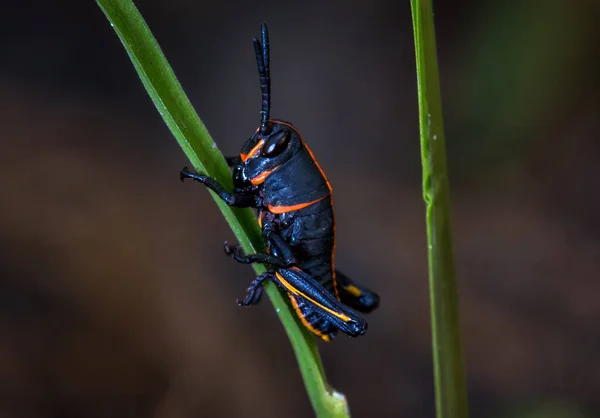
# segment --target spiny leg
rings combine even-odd
[[[203,184],[207,187],[215,192],[227,205],[242,208],[250,207],[255,208],[262,206],[262,200],[259,196],[253,195],[244,195],[227,192],[215,179],[202,174],[190,172],[186,166],[180,172],[180,178],[182,182],[186,178],[190,178]]]
[[[287,294],[295,311],[304,326],[315,335],[327,342],[331,341],[334,337],[338,330],[338,328],[327,319],[323,314],[324,311],[314,308],[316,307],[301,297],[297,297],[290,293]]]
[[[238,305],[245,307],[257,304],[260,300],[262,293],[262,285],[265,280],[273,280],[275,276],[272,271],[267,271],[255,279],[248,288],[246,297],[242,301],[238,300]]]

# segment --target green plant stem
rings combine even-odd
[[[449,185],[446,166],[446,155],[434,26],[431,0],[411,0],[416,57],[423,178],[423,189],[426,206],[426,223],[428,247],[429,273],[436,408],[437,418],[468,418],[467,392],[461,346],[457,288],[454,270],[450,215],[450,202]]]
[[[216,147],[208,132],[194,110],[150,30],[139,12],[131,0],[96,0],[113,27],[126,50],[142,82],[160,114],[196,170],[214,178],[227,188],[232,189],[231,175],[222,154]],[[283,296],[272,283],[267,283],[264,288],[274,306],[292,344],[309,397],[318,417],[349,417],[347,401],[344,396],[332,390],[326,381],[321,360],[313,337],[300,323]],[[218,206],[242,247],[248,253],[260,252],[265,246],[254,215],[250,209],[232,209],[211,192]],[[264,267],[255,265],[254,269],[257,275],[264,272]]]

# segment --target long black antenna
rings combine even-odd
[[[268,32],[266,24],[262,23],[261,26],[261,41],[255,38],[253,39],[259,75],[262,94],[261,122],[260,129],[261,133],[267,133],[268,123],[270,116],[270,108],[271,104],[270,99],[270,74],[269,51],[269,41]]]

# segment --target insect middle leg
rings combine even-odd
[[[238,262],[244,264],[268,264],[274,267],[279,268],[285,268],[290,267],[286,261],[276,256],[268,254],[250,254],[246,255],[242,254],[242,249],[238,246],[230,246],[226,240],[224,246],[224,250],[226,254],[230,256]]]
[[[268,245],[272,250],[271,254],[250,254],[246,255],[242,254],[242,249],[238,246],[230,246],[226,240],[224,246],[225,253],[233,258],[237,261],[244,264],[252,264],[256,263],[263,264],[267,264],[277,269],[284,269],[295,265],[296,261],[291,250],[280,235],[272,231],[267,231],[266,236]],[[242,306],[247,306],[257,304],[260,300],[263,282],[267,279],[276,283],[276,275],[271,269],[254,280],[248,289],[247,295],[243,301],[237,301]]]
[[[264,233],[270,254],[253,254],[243,255],[240,247],[234,246],[230,246],[226,240],[225,245],[225,253],[233,258],[237,261],[244,264],[252,264],[256,263],[263,264],[268,264],[277,268],[289,268],[296,265],[296,259],[291,248],[285,241],[278,232],[269,230]]]

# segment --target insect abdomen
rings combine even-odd
[[[301,210],[280,215],[279,219],[282,225],[281,232],[283,238],[289,243],[297,257],[299,262],[305,261],[308,262],[318,256],[322,260],[323,256],[331,257],[334,246],[334,225],[333,210],[329,197],[324,199]]]

